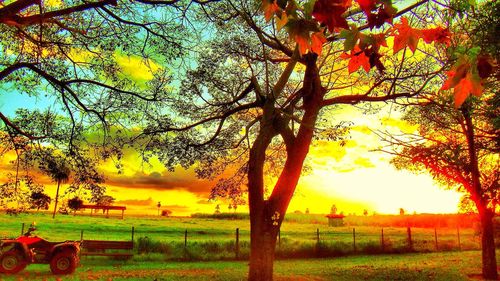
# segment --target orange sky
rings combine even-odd
[[[352,213],[361,214],[365,208],[370,212],[399,214],[399,208],[404,208],[407,213],[456,213],[461,194],[435,186],[431,178],[425,174],[417,175],[404,171],[398,171],[389,164],[390,156],[381,152],[372,152],[381,144],[377,137],[370,130],[377,129],[410,131],[414,130],[396,118],[390,118],[396,113],[383,110],[377,115],[366,116],[351,108],[347,107],[336,113],[355,122],[350,138],[343,147],[337,142],[318,141],[311,149],[308,161],[312,171],[302,177],[290,206],[289,213],[298,210],[303,212],[308,208],[311,213],[328,213],[333,203],[346,214]],[[179,170],[171,174],[156,160],[151,161],[151,165],[142,164],[137,153],[126,150],[124,160],[124,173],[119,175],[112,164],[102,166],[109,194],[117,199],[116,205],[126,205],[130,213],[157,214],[156,203],[160,201],[163,209],[173,210],[173,215],[188,215],[196,212],[213,213],[217,204],[221,204],[221,211],[228,212],[227,205],[224,201],[208,202],[208,195],[212,184],[196,178],[193,171]],[[48,191],[51,196],[55,194],[54,186],[46,179],[41,179],[48,187]],[[246,206],[240,206],[238,211],[247,211]],[[3,170],[7,169],[5,156]]]
[[[399,208],[403,208],[408,212],[456,213],[461,194],[435,186],[431,178],[425,174],[415,175],[405,171],[396,171],[389,163],[389,156],[380,152],[371,152],[382,144],[371,130],[386,130],[410,132],[416,129],[405,125],[388,104],[375,115],[363,115],[361,111],[352,106],[337,107],[333,113],[329,112],[327,118],[331,116],[338,121],[351,121],[354,125],[346,145],[342,146],[337,142],[317,141],[310,151],[308,162],[312,169],[311,173],[302,177],[295,196],[289,208],[290,213],[296,210],[304,212],[308,207],[311,213],[328,213],[332,204],[336,204],[339,211],[361,214],[365,208],[371,213],[375,211],[379,213],[399,213]],[[132,211],[152,214],[156,214],[156,204],[160,200],[164,209],[171,209],[174,215],[188,215],[195,212],[213,212],[217,203],[222,205],[221,211],[228,211],[226,203],[222,201],[216,202],[208,202],[208,196],[211,186],[209,182],[196,179],[193,171],[178,170],[174,173],[168,173],[161,164],[153,160],[151,166],[143,165],[135,152],[126,152],[124,159],[124,173],[119,175],[113,165],[104,165],[102,169],[106,177],[109,194],[117,199],[117,204],[122,204]],[[137,81],[145,81],[151,78],[156,65],[147,67],[133,58],[124,57],[117,53],[116,59],[124,74]],[[13,111],[15,107],[30,104],[25,99],[0,98],[0,110],[5,111]],[[46,179],[39,179],[45,183],[51,196],[55,193],[53,185]],[[1,168],[5,173],[9,168],[7,164],[8,160],[5,156],[0,163]],[[85,54],[80,54],[80,60],[86,61]],[[237,211],[247,211],[243,205]]]

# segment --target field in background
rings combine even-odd
[[[0,237],[15,237],[21,233],[21,225],[25,222],[25,230],[33,220],[37,222],[38,235],[53,241],[72,240],[80,240],[83,230],[83,238],[90,240],[131,240],[131,228],[134,227],[135,259],[154,260],[226,260],[247,258],[249,253],[249,224],[247,214],[227,214],[216,217],[209,215],[199,215],[195,218],[157,217],[133,217],[127,216],[122,220],[115,217],[107,218],[101,216],[59,215],[54,219],[47,213],[33,213],[14,216],[0,215]],[[471,226],[475,223],[456,216],[430,215],[346,217],[345,222],[350,226],[336,227],[329,227],[327,220],[323,215],[303,214],[289,214],[282,227],[277,249],[277,258],[292,258],[330,257],[354,254],[363,254],[398,253],[416,251],[422,252],[450,250],[470,250],[479,249],[480,241],[478,231],[474,228],[464,226]],[[436,228],[414,227],[412,223],[423,223],[423,218],[427,218],[429,226],[435,223]],[[409,244],[407,228],[400,225],[411,225],[411,249]],[[236,229],[238,229],[238,244],[236,244]],[[462,223],[457,230],[457,221]]]

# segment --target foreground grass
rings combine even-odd
[[[467,251],[463,252],[448,252],[417,254],[361,256],[342,257],[333,259],[288,260],[275,261],[275,280],[282,280],[310,281],[332,280],[346,281],[351,280],[438,280],[449,281],[470,280],[468,276],[480,274],[481,270],[480,257],[480,251]],[[172,262],[144,261],[140,256],[128,261],[116,261],[103,258],[83,259],[81,265],[72,276],[55,277],[50,274],[48,265],[32,265],[20,274],[15,276],[0,276],[0,281],[34,281],[41,280],[74,281],[89,280],[110,281],[155,280],[159,281],[196,280],[224,281],[245,280],[248,267],[247,262]]]

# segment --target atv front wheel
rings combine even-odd
[[[74,272],[76,267],[78,263],[78,259],[76,253],[73,251],[64,251],[57,253],[51,260],[50,264],[50,268],[53,274],[70,274]]]
[[[28,263],[24,258],[20,250],[15,249],[11,249],[3,254],[0,258],[0,273],[10,274],[14,274],[19,272],[23,270],[27,265]]]

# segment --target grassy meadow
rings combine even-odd
[[[193,218],[167,217],[135,217],[127,216],[123,219],[85,214],[69,215],[59,215],[53,220],[50,214],[39,212],[13,216],[0,214],[0,237],[17,237],[21,232],[22,222],[27,228],[32,221],[37,221],[37,235],[52,241],[79,240],[83,229],[83,239],[108,240],[131,240],[131,228],[134,227],[134,257],[129,260],[116,260],[106,257],[84,257],[75,274],[56,278],[51,275],[48,265],[31,265],[23,272],[15,276],[0,276],[0,281],[39,280],[69,281],[86,280],[120,281],[125,280],[246,280],[249,242],[249,222],[245,215],[226,215],[222,217],[200,216]],[[460,246],[463,251],[458,251],[457,228],[441,223],[441,227],[412,227],[412,240],[416,253],[407,248],[407,228],[399,226],[401,216],[393,216],[392,227],[388,217],[346,217],[346,227],[329,227],[326,218],[322,215],[289,214],[283,225],[278,247],[275,268],[276,280],[467,280],[481,273],[478,232],[472,228],[460,228]],[[240,237],[239,252],[236,260],[235,229],[239,228]],[[353,227],[356,232],[356,252],[353,243]],[[438,235],[438,252],[435,247],[435,228]],[[381,244],[382,228],[384,233],[384,249]],[[187,245],[184,235],[187,230]]]
[[[476,279],[481,271],[481,263],[480,252],[476,251],[459,252],[417,253],[399,255],[355,256],[321,259],[279,260],[275,262],[275,280],[280,281],[290,280],[297,281],[322,281],[330,280],[347,281],[370,280],[415,280],[458,281]],[[47,265],[32,265],[17,276],[0,276],[0,281],[53,281],[79,281],[83,280],[114,281],[152,280],[161,281],[195,281],[199,280],[222,281],[245,280],[248,268],[246,261],[191,262],[159,261],[144,262],[139,260],[121,261],[107,260],[97,258],[93,259],[84,259],[73,275],[58,277],[52,276]]]
[[[0,215],[0,237],[17,237],[21,232],[22,222],[27,228],[31,222],[37,221],[37,235],[53,241],[80,240],[83,230],[83,238],[90,240],[131,240],[131,228],[134,227],[135,250],[137,254],[134,258],[148,260],[174,260],[191,261],[232,260],[236,259],[236,228],[239,229],[238,259],[246,259],[249,254],[249,220],[243,215],[235,215],[223,219],[210,216],[190,218],[186,217],[139,217],[125,216],[124,220],[114,217],[106,218],[101,215],[88,216],[90,214],[58,215],[53,220],[49,213],[37,213],[21,214],[16,216]],[[276,255],[278,259],[297,258],[332,257],[354,254],[368,254],[397,253],[417,251],[422,252],[452,250],[479,250],[479,236],[475,228],[460,228],[460,246],[456,227],[441,227],[435,228],[411,227],[411,233],[413,250],[409,248],[407,228],[397,225],[403,216],[392,216],[396,226],[390,226],[387,216],[373,217],[346,217],[345,223],[350,226],[336,227],[329,227],[327,220],[323,215],[305,214],[289,214],[282,227]],[[355,242],[352,236],[355,229]],[[436,248],[436,233],[438,243]],[[185,235],[187,231],[187,242]]]

